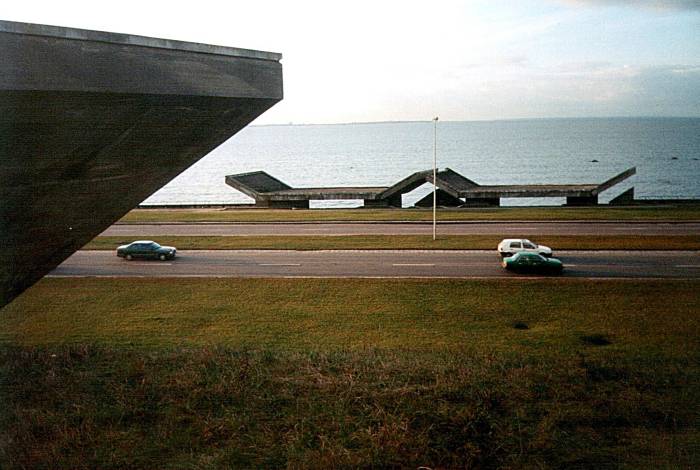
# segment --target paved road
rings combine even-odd
[[[175,260],[166,262],[134,260],[130,262],[116,257],[112,251],[84,251],[76,253],[53,271],[52,276],[83,276],[206,277],[446,277],[450,278],[487,277],[523,277],[505,271],[500,267],[498,255],[492,251],[252,251],[245,250],[209,251],[181,251]],[[625,278],[700,278],[700,252],[601,252],[561,251],[556,254],[566,265],[564,277]]]
[[[394,235],[432,235],[432,225],[428,223],[316,223],[302,224],[296,223],[232,224],[200,223],[198,224],[120,224],[112,226],[101,235],[119,236],[150,237],[169,235],[213,236],[276,235]],[[440,234],[462,235],[471,234],[496,234],[504,237],[535,236],[539,234],[556,235],[618,235],[623,234],[644,235],[700,235],[700,223],[695,222],[681,223],[644,223],[614,222],[610,223],[590,222],[534,222],[530,223],[516,222],[478,223],[444,223],[437,226]]]

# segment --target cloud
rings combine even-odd
[[[657,10],[695,11],[700,11],[700,2],[697,0],[558,0],[560,3],[564,3],[576,6],[612,6],[633,7]]]
[[[496,79],[484,76],[480,82],[477,75],[462,78],[470,84],[446,91],[433,99],[436,109],[441,109],[441,118],[448,120],[559,117],[630,116],[700,116],[700,65],[638,66],[591,61],[561,64],[551,67],[529,67],[522,69],[514,69]]]

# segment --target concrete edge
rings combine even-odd
[[[35,36],[52,37],[70,40],[74,40],[98,42],[174,50],[236,57],[275,61],[282,60],[282,54],[278,53],[190,42],[119,33],[106,32],[40,24],[26,23],[0,20],[0,33],[20,34]]]

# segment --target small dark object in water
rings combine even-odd
[[[599,346],[603,346],[611,344],[611,341],[602,334],[595,334],[591,335],[581,336],[581,340],[586,343],[593,345]]]
[[[594,163],[598,163],[599,161],[596,159],[591,160],[590,162]]]
[[[671,160],[678,160],[678,158],[676,157],[672,157]]]
[[[526,323],[518,321],[513,323],[513,328],[520,330],[525,330],[529,329],[529,327]]]

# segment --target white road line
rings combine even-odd
[[[409,266],[407,267],[416,266],[435,266],[435,264],[431,263],[393,263],[392,266]]]
[[[128,266],[170,266],[173,264],[171,263],[139,263],[129,262]]]
[[[299,263],[259,263],[256,265],[261,266],[301,266],[301,264]]]

